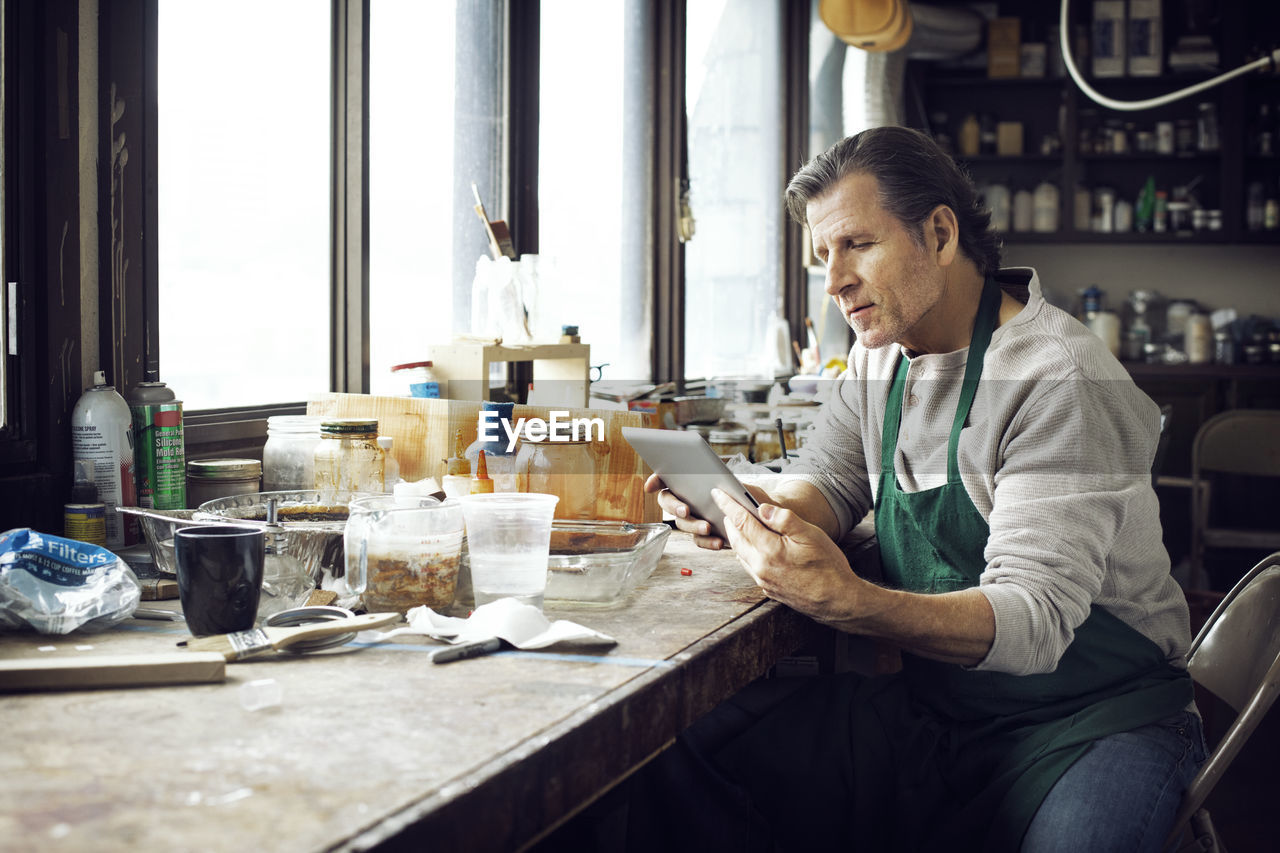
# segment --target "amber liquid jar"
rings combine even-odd
[[[337,419],[322,421],[320,428],[320,440],[315,449],[314,464],[315,486],[320,491],[345,491],[382,493],[385,489],[384,479],[385,459],[384,452],[377,442],[378,421],[364,419]]]

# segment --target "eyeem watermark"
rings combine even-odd
[[[570,418],[568,410],[551,410],[549,420],[537,417],[521,418],[510,428],[507,449],[508,454],[513,451],[518,437],[523,434],[524,439],[537,443],[544,441],[559,442],[582,441],[605,441],[605,426],[602,418]],[[486,442],[501,442],[497,427],[501,420],[497,411],[486,410],[479,413],[478,436]]]

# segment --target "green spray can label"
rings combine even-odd
[[[141,506],[164,510],[186,509],[185,466],[185,452],[181,401],[175,399],[174,392],[162,382],[141,382],[132,390],[129,401],[134,429],[138,499]]]

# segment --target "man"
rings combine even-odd
[[[742,843],[798,849],[1158,850],[1205,751],[1184,657],[1189,644],[1188,607],[1170,573],[1149,473],[1158,434],[1158,410],[1088,329],[1043,300],[1034,270],[998,270],[1000,245],[971,183],[927,136],[904,128],[876,128],[841,141],[798,171],[786,191],[789,211],[810,230],[814,251],[827,267],[827,291],[858,335],[846,375],[838,381],[793,476],[771,494],[756,489],[764,525],[721,493],[729,545],[767,595],[839,630],[889,641],[903,649],[903,672],[874,678],[845,674],[780,688],[758,687],[727,703],[684,735],[638,786],[677,846],[714,848]],[[836,541],[873,507],[886,584],[873,584],[853,572]],[[653,477],[645,486],[704,548],[725,544]]]

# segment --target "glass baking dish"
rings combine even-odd
[[[557,603],[607,605],[618,604],[651,574],[658,563],[671,529],[664,523],[635,524],[626,522],[555,520],[552,530],[545,601]]]

